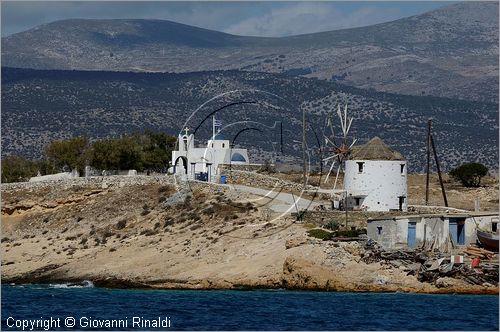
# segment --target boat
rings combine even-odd
[[[477,229],[476,231],[479,242],[486,248],[490,250],[495,250],[493,251],[498,252],[499,248],[499,234],[488,231]]]

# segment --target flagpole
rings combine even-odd
[[[215,138],[215,116],[213,116],[213,131],[212,140],[216,139]]]

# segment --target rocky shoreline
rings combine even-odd
[[[195,185],[180,189],[172,178],[139,177],[98,179],[46,184],[2,186],[2,283],[80,283],[85,280],[91,281],[96,287],[135,289],[186,289],[206,290],[225,289],[231,290],[274,289],[318,291],[365,292],[402,292],[440,294],[499,294],[498,284],[473,285],[462,279],[443,276],[431,282],[421,282],[408,267],[395,265],[382,260],[372,261],[367,258],[371,251],[361,242],[342,242],[324,241],[308,236],[307,231],[312,226],[298,223],[291,217],[272,218],[265,206],[246,193],[229,191],[217,186]]]

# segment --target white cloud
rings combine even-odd
[[[228,27],[224,31],[230,33],[240,35],[269,36],[268,37],[292,35],[324,31],[363,26],[397,19],[402,16],[399,10],[394,8],[388,9],[384,9],[369,5],[347,13],[339,9],[338,5],[334,3],[295,3],[288,6],[279,8],[272,9],[269,13],[261,16],[250,17]]]

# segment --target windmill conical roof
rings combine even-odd
[[[404,156],[400,153],[387,146],[379,137],[375,137],[365,144],[353,147],[349,159],[352,160],[405,160]]]

